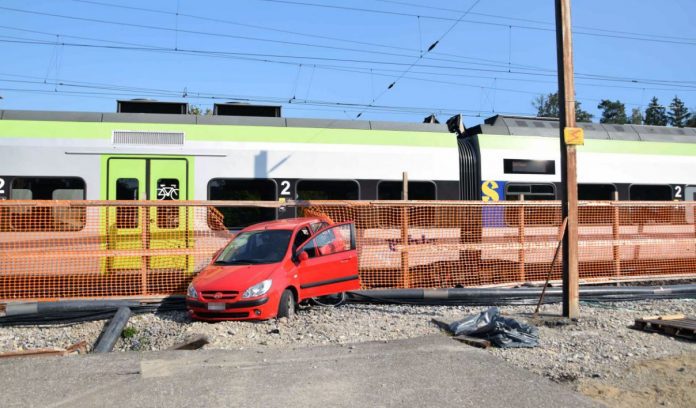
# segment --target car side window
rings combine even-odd
[[[322,256],[344,251],[346,246],[337,234],[337,227],[335,227],[324,231],[318,234],[314,240],[317,250],[320,256]]]
[[[316,240],[313,240],[306,244],[302,249],[302,252],[306,253],[309,258],[313,258],[317,256],[316,245]]]
[[[321,229],[324,228],[329,225],[328,223],[324,222],[317,222],[312,224],[311,223],[312,232],[315,233]]]
[[[293,250],[294,250],[300,247],[311,235],[309,227],[302,227],[297,233],[293,242]]]

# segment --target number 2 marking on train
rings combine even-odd
[[[290,183],[288,180],[284,180],[280,182],[281,186],[281,189],[282,187],[280,194],[285,196],[286,195],[291,195],[290,190]]]
[[[676,186],[674,187],[675,191],[674,198],[683,198],[682,190],[682,186]]]
[[[5,193],[4,187],[5,183],[5,180],[2,178],[0,178],[0,195],[4,195]]]

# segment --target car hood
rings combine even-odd
[[[242,292],[251,286],[269,278],[273,271],[281,267],[280,263],[274,264],[252,265],[210,265],[203,269],[193,280],[193,285],[199,292],[211,290],[215,291],[226,290],[236,290]]]

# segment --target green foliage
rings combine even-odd
[[[532,104],[537,110],[537,117],[548,117],[559,118],[559,108],[558,93],[551,93],[547,95],[540,95],[533,100]]]
[[[669,106],[670,109],[667,115],[669,124],[675,127],[684,127],[689,119],[689,112],[684,103],[676,95]]]
[[[634,125],[641,125],[643,122],[643,117],[640,108],[634,108],[633,107],[631,116],[630,123]]]
[[[122,331],[121,336],[122,338],[127,339],[133,338],[138,332],[138,331],[135,327],[129,326]]]
[[[645,112],[644,125],[662,126],[666,126],[668,119],[665,107],[660,105],[657,98],[653,97]]]
[[[693,114],[692,112],[685,126],[688,127],[696,127],[696,112],[694,112]],[[696,111],[696,109],[694,109],[695,111]]]
[[[604,99],[598,104],[597,108],[602,110],[602,116],[600,119],[600,123],[609,124],[626,124],[628,120],[625,110],[625,105],[618,100],[614,101]]]
[[[559,118],[560,107],[559,102],[558,93],[550,93],[547,95],[540,95],[533,100],[532,103],[533,107],[537,109],[537,116],[542,117]],[[576,122],[592,122],[593,115],[588,112],[581,109],[581,102],[575,102],[576,118]]]
[[[197,105],[190,105],[188,110],[188,114],[197,115],[197,116],[202,115],[209,115],[213,112],[210,108],[206,108],[204,111]]]
[[[576,122],[592,122],[593,115],[588,112],[581,109],[581,104],[580,102],[576,102]]]

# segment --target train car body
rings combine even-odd
[[[692,201],[696,192],[696,178],[692,171],[696,166],[696,129],[586,123],[579,123],[585,134],[585,144],[577,149],[579,194],[580,200],[614,200],[616,192],[619,200],[658,201],[685,200]],[[560,183],[560,154],[558,121],[549,119],[495,116],[486,120],[483,124],[470,129],[460,138],[460,146],[466,144],[476,154],[482,187],[472,194],[480,193],[483,201],[516,200],[523,196],[527,200],[557,200]],[[472,185],[478,176],[462,174],[463,187],[469,179]],[[476,165],[467,163],[462,158],[461,168],[477,169]]]
[[[409,172],[409,199],[422,200],[554,200],[560,197],[560,163],[557,121],[544,119],[496,116],[458,135],[448,132],[445,125],[431,124],[251,117],[200,116],[179,114],[41,112],[31,111],[0,111],[0,199],[49,200],[275,200],[281,199],[330,200],[400,200],[403,171]],[[587,124],[580,124],[585,130],[585,144],[578,149],[579,198],[585,200],[693,201],[696,197],[696,130],[626,125]],[[193,253],[197,245],[192,232],[211,227],[203,220],[194,221],[191,209],[118,207],[90,213],[57,208],[4,209],[0,217],[0,232],[4,243],[26,240],[59,240],[77,231],[100,231],[92,244],[94,249],[107,250],[183,249]],[[482,224],[473,229],[487,249],[464,255],[455,246],[432,255],[410,256],[409,266],[416,269],[448,264],[455,268],[469,268],[469,259],[481,269],[494,270],[524,263],[518,252],[495,245],[519,233],[519,226],[509,223],[505,208],[482,208]],[[135,274],[146,267],[150,272],[181,270],[180,285],[206,261],[187,255],[140,257],[136,256],[108,256],[65,272],[89,274],[97,269],[105,277],[116,271]],[[402,260],[395,243],[401,241],[400,222],[362,229],[358,240],[373,243],[362,247],[361,275],[365,283],[387,271],[399,271]],[[258,222],[298,216],[295,208],[219,207],[225,227],[233,231]],[[432,244],[458,240],[469,226],[452,225],[443,222],[423,223],[409,229],[409,244],[414,254]],[[556,235],[558,221],[551,206],[528,219],[524,234],[533,240]],[[645,256],[682,259],[694,250],[675,246],[672,252],[640,252],[638,243],[622,252],[621,259],[638,261]],[[687,211],[663,231],[627,225],[623,232],[658,236],[693,222],[693,212]],[[601,250],[581,251],[581,263],[609,263],[614,255],[611,245]],[[612,226],[581,226],[580,233],[587,238],[611,237]],[[532,256],[540,272],[554,251],[544,248]],[[643,224],[651,213],[640,213]]]

